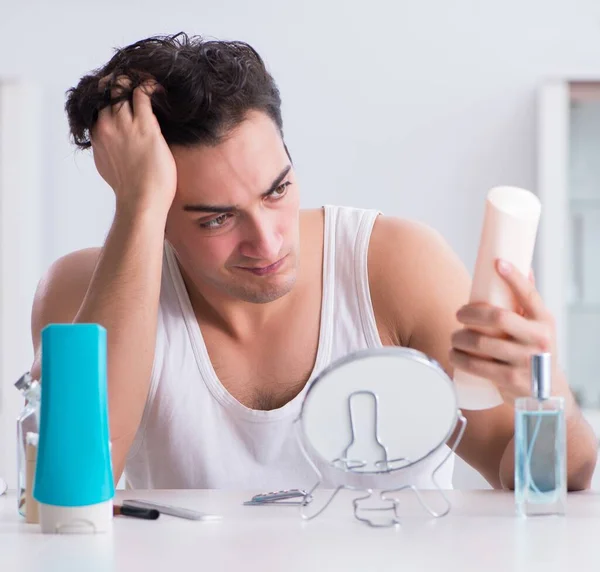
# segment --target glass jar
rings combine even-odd
[[[39,412],[41,389],[39,382],[33,379],[28,371],[15,383],[15,387],[20,391],[25,400],[24,407],[17,419],[17,471],[18,511],[22,516],[26,516],[26,493],[27,477],[26,473],[27,461],[27,437],[28,433],[36,435],[39,433]]]

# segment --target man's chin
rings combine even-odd
[[[281,298],[290,292],[294,287],[296,280],[296,276],[291,276],[280,277],[285,280],[278,280],[270,283],[256,284],[240,285],[236,288],[232,288],[231,294],[235,297],[250,303],[261,304],[269,303]]]

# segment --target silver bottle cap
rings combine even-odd
[[[33,381],[32,376],[31,378],[30,372],[26,372],[20,377],[14,385],[20,391],[24,391],[30,388]]]
[[[552,385],[551,375],[552,371],[551,366],[551,353],[534,354],[531,359],[531,371],[532,393],[533,397],[542,400],[550,398]]]

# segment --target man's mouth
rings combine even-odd
[[[269,265],[260,267],[256,267],[238,266],[237,268],[245,271],[250,272],[258,276],[263,276],[275,273],[280,268],[287,257],[287,255],[279,260]]]

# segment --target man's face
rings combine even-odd
[[[229,133],[218,146],[176,147],[172,149],[177,169],[177,191],[167,220],[166,237],[175,249],[184,272],[196,287],[204,291],[254,303],[270,302],[289,292],[296,281],[299,250],[299,195],[292,167],[276,125],[266,114],[251,111],[245,121]]]

